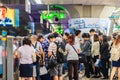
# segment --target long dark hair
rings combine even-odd
[[[94,42],[95,42],[99,41],[99,36],[96,34],[94,34]]]
[[[68,42],[70,45],[74,45],[74,39],[75,41],[74,35],[69,35],[68,38]]]
[[[23,41],[23,45],[31,45],[31,42],[29,38],[24,38]]]
[[[108,37],[105,35],[103,35],[103,43],[108,43]]]

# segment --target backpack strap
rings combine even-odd
[[[59,42],[55,42],[54,40],[55,45],[56,44],[57,47],[56,54],[58,50],[58,46]]]
[[[32,43],[32,45],[34,48],[35,50],[37,47],[37,41],[34,46]]]
[[[72,47],[78,56],[78,53],[74,46],[72,46]]]

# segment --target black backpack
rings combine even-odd
[[[66,61],[66,57],[65,57],[64,53],[59,51],[60,47],[62,50],[63,51],[65,51],[64,47],[65,49],[64,45],[65,46],[63,42],[54,42],[57,46],[56,56],[57,58],[57,62],[60,63],[64,63]]]

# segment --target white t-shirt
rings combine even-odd
[[[78,60],[78,54],[75,52],[78,51],[79,47],[77,45],[73,45],[73,47],[69,44],[67,43],[65,48],[68,53],[67,57],[67,61],[72,60]],[[76,51],[72,48],[74,47],[76,50]]]
[[[33,62],[33,61],[32,57],[34,52],[34,48],[28,45],[25,45],[21,46],[19,49],[18,47],[18,52],[20,55],[20,64],[32,64]]]
[[[80,48],[78,49],[82,49],[80,47],[80,37],[79,39],[76,35],[75,40],[75,45],[76,45]]]
[[[14,43],[13,46],[13,53],[17,48],[17,47]]]

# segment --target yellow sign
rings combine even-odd
[[[2,37],[2,41],[6,41],[8,39],[6,37]]]

